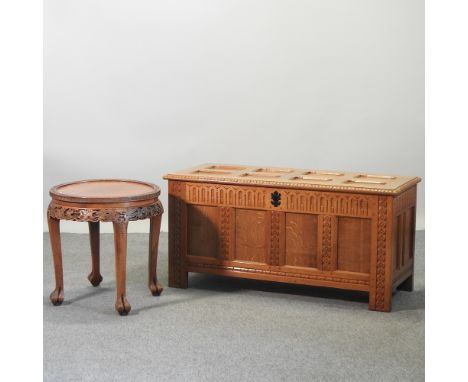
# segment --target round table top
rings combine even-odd
[[[66,183],[52,187],[50,191],[50,196],[54,199],[71,202],[88,203],[108,203],[119,202],[142,201],[157,198],[160,193],[160,188],[154,184],[150,183],[132,180],[108,179],[98,179],[96,180],[84,180]]]

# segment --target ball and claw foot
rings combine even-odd
[[[131,307],[127,300],[125,296],[122,296],[116,300],[115,307],[116,311],[122,316],[125,316],[130,312],[131,308]]]
[[[99,286],[103,279],[102,275],[98,274],[97,275],[92,272],[88,275],[88,280],[89,280],[93,287],[95,287]]]
[[[149,286],[149,288],[153,296],[159,296],[162,292],[164,288],[163,287],[158,281],[153,281]]]
[[[62,288],[56,288],[50,295],[50,300],[54,306],[58,306],[61,305],[64,300],[64,293]]]

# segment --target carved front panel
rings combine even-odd
[[[187,223],[188,225],[188,255],[195,256],[212,257],[216,258],[218,254],[219,240],[219,235],[218,228],[219,224],[218,217],[218,207],[189,205],[187,209],[188,217]]]
[[[268,253],[268,249],[267,245],[270,241],[267,237],[268,232],[267,217],[267,212],[263,211],[259,211],[242,209],[237,209],[235,219],[235,260],[262,263],[267,263]]]
[[[343,271],[348,272],[345,277],[351,277],[350,271],[361,275],[370,273],[371,231],[372,221],[376,222],[378,197],[374,195],[351,194],[289,189],[278,189],[217,184],[187,183],[183,185],[185,193],[185,200],[189,208],[189,255],[208,257],[222,261],[249,262],[273,266],[293,266],[298,272],[317,271],[328,272]]]
[[[369,285],[373,224],[377,224],[378,204],[378,196],[363,194],[350,194],[302,190],[239,186],[219,184],[184,183],[178,191],[184,198],[187,208],[187,254],[191,256],[189,263],[200,267],[203,262],[212,266],[242,268],[256,268],[271,272],[280,270],[317,277],[321,274],[333,280],[349,280],[357,285]]]
[[[338,220],[338,239],[337,262],[337,269],[343,271],[363,273],[370,273],[371,241],[371,220],[367,219],[363,219],[340,217]]]
[[[301,267],[317,268],[317,248],[318,244],[317,239],[318,219],[317,215],[286,213],[286,245],[284,265],[298,266]]]

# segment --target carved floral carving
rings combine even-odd
[[[385,273],[387,245],[387,198],[384,196],[380,196],[378,202],[378,224],[377,233],[377,253],[376,276],[376,310],[383,310],[385,302]]]
[[[104,221],[121,223],[131,221],[146,219],[154,216],[161,215],[164,211],[163,207],[160,201],[156,203],[148,206],[125,208],[85,208],[64,206],[51,202],[48,209],[48,216],[57,219],[69,220],[83,222],[93,222]]]
[[[220,222],[220,244],[221,256],[226,260],[228,260],[230,256],[229,250],[230,248],[230,240],[231,218],[231,209],[227,207],[221,207],[220,210],[221,217]]]
[[[331,271],[331,267],[332,245],[332,216],[328,215],[323,215],[322,242],[322,270],[327,271]]]
[[[279,266],[280,246],[280,212],[272,212],[271,217],[271,224],[270,247],[270,264],[274,266]]]

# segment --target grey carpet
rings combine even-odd
[[[313,381],[424,381],[424,234],[417,232],[415,292],[399,292],[393,297],[393,313],[382,313],[367,311],[367,294],[360,293],[195,274],[189,275],[189,290],[166,288],[160,297],[152,297],[147,288],[147,256],[148,234],[128,234],[127,294],[132,310],[128,317],[120,317],[114,312],[115,284],[112,234],[101,234],[101,259],[104,281],[99,288],[92,288],[86,278],[90,268],[88,235],[62,234],[65,288],[65,303],[59,307],[52,306],[47,298],[54,286],[52,259],[48,234],[44,235],[44,381]],[[167,286],[167,234],[161,233],[158,277]]]

